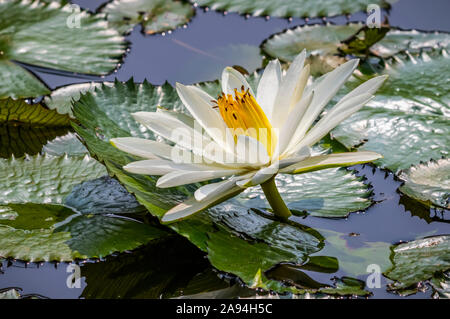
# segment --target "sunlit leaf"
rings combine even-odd
[[[232,12],[237,12],[243,14],[249,14],[257,16],[292,17],[318,17],[348,14],[366,10],[367,6],[372,3],[377,4],[385,9],[389,7],[388,2],[381,0],[359,0],[355,1],[345,0],[319,0],[315,1],[299,0],[290,1],[276,0],[257,0],[251,1],[229,0],[195,0],[201,6],[207,6],[214,10],[222,10]],[[394,1],[388,1],[391,3]]]
[[[391,260],[392,258],[393,267],[383,274],[394,281],[390,288],[401,292],[402,290],[417,291],[417,283],[430,279],[436,274],[450,269],[450,236],[435,236],[393,246]]]
[[[195,14],[194,8],[188,3],[177,0],[114,0],[103,7],[100,11],[107,15],[107,19],[110,25],[123,33],[130,32],[136,24],[142,24],[144,33],[149,34],[157,33],[174,29],[187,23]]]
[[[0,256],[32,261],[49,261],[53,260],[68,261],[78,258],[103,257],[112,253],[131,250],[152,240],[166,236],[167,232],[129,217],[125,218],[119,215],[140,213],[145,210],[118,182],[107,177],[96,179],[106,173],[104,167],[90,157],[54,157],[47,155],[15,159],[3,159],[0,163],[2,175],[0,188]]]
[[[424,53],[416,57],[403,58],[399,56],[394,57],[396,62],[390,62],[385,72],[389,77],[385,84],[378,91],[374,99],[368,105],[345,121],[332,131],[332,135],[340,142],[349,148],[356,147],[360,150],[371,150],[381,154],[385,157],[375,162],[379,166],[388,168],[395,172],[400,169],[406,169],[421,162],[448,156],[449,151],[450,103],[450,92],[447,88],[449,80],[446,74],[450,73],[450,65],[447,53],[443,52]],[[352,87],[358,84],[357,80],[348,85]]]
[[[348,216],[350,212],[361,211],[373,204],[370,198],[371,192],[366,184],[362,183],[362,178],[354,175],[354,172],[343,169],[328,169],[310,173],[295,175],[279,174],[276,179],[276,183],[278,188],[289,208],[308,215],[320,217],[344,217]],[[248,207],[263,208],[269,208],[268,204],[265,199],[262,189],[254,187],[249,189],[240,195],[239,199],[241,203]]]
[[[125,42],[118,32],[109,27],[101,15],[93,15],[83,10],[79,11],[69,4],[61,4],[57,2],[22,1],[18,0],[0,1],[0,71],[2,75],[0,82],[0,98],[9,97],[33,97],[50,93],[48,89],[35,77],[16,63],[17,62],[48,68],[73,72],[92,74],[106,74],[115,69],[125,51]]]
[[[450,207],[450,159],[440,159],[436,161],[432,161],[414,166],[400,173],[399,178],[406,182],[398,189],[403,193],[420,201],[429,206],[431,205],[449,209]]]

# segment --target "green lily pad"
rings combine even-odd
[[[100,11],[107,15],[107,19],[110,25],[123,33],[130,32],[136,24],[142,24],[144,33],[149,34],[158,33],[171,30],[186,24],[195,14],[194,8],[190,4],[176,0],[133,0],[129,1],[119,0],[114,0],[103,7]]]
[[[68,261],[80,258],[104,257],[114,252],[131,250],[152,240],[166,236],[168,232],[129,217],[123,217],[119,215],[142,213],[144,209],[117,181],[107,177],[91,180],[90,179],[105,175],[105,168],[90,157],[53,157],[48,155],[42,156],[37,156],[18,159],[2,160],[1,164],[3,173],[0,202],[0,256],[32,261]]]
[[[3,125],[13,125],[11,126],[24,125],[38,127],[65,127],[69,126],[69,118],[54,111],[49,110],[38,104],[33,104],[31,105],[22,100],[14,100],[10,98],[6,99],[0,100],[0,124]]]
[[[351,212],[362,211],[369,207],[372,203],[370,197],[372,192],[369,190],[369,186],[363,183],[363,177],[357,177],[353,171],[349,171],[345,169],[328,169],[310,173],[295,175],[280,174],[276,176],[276,181],[278,188],[289,208],[300,213],[305,211],[307,215],[322,217],[347,217]],[[247,190],[239,196],[239,201],[247,207],[268,208],[262,189],[255,187]]]
[[[450,178],[450,160],[448,159],[440,159],[436,161],[432,161],[414,166],[400,174],[398,177],[406,182],[398,189],[403,193],[420,201],[429,206],[436,206],[449,209],[450,207],[450,186],[449,182]]]
[[[389,2],[381,0],[372,1],[368,0],[359,0],[355,1],[345,0],[319,0],[315,1],[299,0],[290,1],[276,0],[257,0],[251,1],[229,0],[196,0],[195,2],[201,6],[207,6],[214,10],[222,10],[232,12],[237,12],[241,14],[250,14],[256,16],[291,17],[321,17],[355,13],[359,11],[365,11],[369,4],[376,4],[383,8],[389,8]]]
[[[44,98],[44,103],[48,108],[56,111],[61,114],[67,114],[71,117],[73,117],[72,111],[71,109],[72,105],[72,101],[75,101],[79,99],[81,94],[90,91],[94,91],[96,87],[100,87],[102,85],[113,85],[109,82],[90,82],[86,83],[74,84],[60,87],[52,91],[50,95]]]
[[[443,48],[447,49],[450,43],[450,34],[443,32],[421,32],[414,30],[403,30],[393,27],[386,27],[370,29],[362,23],[350,23],[346,25],[321,24],[300,26],[275,34],[263,42],[261,46],[263,52],[271,58],[277,58],[285,62],[290,62],[305,48],[310,55],[309,59],[312,74],[319,75],[330,71],[344,61],[344,54],[363,55],[375,55],[383,57],[389,57],[404,50],[417,51],[422,48]]]
[[[347,277],[340,278],[335,278],[335,287],[331,288],[323,288],[319,289],[319,292],[334,295],[344,296],[348,295],[363,296],[368,296],[372,294],[368,291],[364,290],[365,286],[365,282],[361,280],[355,278]]]
[[[63,203],[65,197],[71,192],[73,187],[81,182],[103,176],[106,172],[105,168],[96,161],[88,156],[82,157],[54,157],[47,155],[38,155],[31,157],[27,157],[16,159],[0,159],[0,180],[2,181],[0,185],[0,203],[49,203],[58,204]]]
[[[127,192],[125,188],[116,180],[107,176],[104,176],[99,178],[87,181],[77,185],[73,188],[71,192],[65,199],[65,205],[71,207],[76,208],[77,211],[83,214],[122,214],[126,213],[129,214],[133,213],[136,214],[146,212],[145,208],[137,202],[134,196]]]
[[[33,155],[40,153],[48,141],[53,140],[57,137],[68,133],[69,128],[61,127],[43,127],[25,126],[21,125],[17,126],[7,125],[0,125],[0,158],[8,158],[12,155],[16,157],[21,157],[26,154]]]
[[[383,274],[389,278],[395,281],[389,288],[397,291],[408,290],[417,291],[417,283],[431,279],[434,275],[450,269],[450,236],[445,235],[443,236],[438,236],[421,239],[393,246],[391,258],[393,267]]]
[[[84,145],[80,141],[75,134],[71,133],[61,136],[59,136],[45,144],[42,149],[42,153],[44,153],[55,156],[60,156],[66,154],[73,156],[79,156],[84,155],[88,153],[88,151]]]
[[[437,275],[435,275],[430,281],[430,283],[435,293],[433,296],[434,298],[445,299],[450,299],[450,272],[446,272],[448,273],[444,273]]]
[[[19,158],[25,154],[33,155],[40,152],[44,144],[60,135],[66,134],[70,126],[68,117],[47,109],[40,104],[28,104],[22,100],[14,100],[10,98],[1,100],[0,101],[0,157],[8,158],[12,155]]]
[[[419,56],[396,56],[388,65],[385,72],[390,77],[378,91],[375,98],[365,107],[345,121],[332,131],[333,137],[348,148],[358,147],[359,150],[372,150],[381,154],[385,157],[375,162],[379,166],[388,168],[394,172],[433,159],[438,159],[448,154],[450,120],[448,116],[450,112],[449,104],[450,94],[447,88],[450,81],[446,75],[450,70],[450,65],[448,56],[445,50],[440,52],[423,53]],[[349,86],[354,87],[359,81],[350,82]]]
[[[21,297],[21,296],[18,290],[13,288],[6,290],[1,290],[0,293],[0,299],[20,299]]]
[[[0,98],[9,97],[33,97],[48,94],[49,90],[34,76],[15,63],[15,61],[37,66],[65,71],[92,74],[106,74],[115,69],[125,51],[125,42],[118,32],[108,26],[101,15],[93,15],[85,11],[75,12],[69,4],[34,2],[34,3],[16,0],[0,2],[0,71],[3,75],[0,84]],[[78,18],[80,23],[78,27],[76,22]]]
[[[310,55],[326,56],[324,55],[335,55],[339,53],[339,49],[341,42],[351,37],[361,29],[364,25],[361,23],[351,23],[346,25],[335,25],[331,24],[321,25],[320,24],[312,25],[299,26],[292,29],[288,29],[280,33],[273,35],[262,43],[261,47],[263,52],[271,58],[277,58],[282,61],[287,62],[291,62],[305,48]]]

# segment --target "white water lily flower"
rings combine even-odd
[[[179,97],[192,116],[162,109],[155,112],[139,112],[132,114],[136,120],[160,136],[176,144],[172,146],[166,143],[131,137],[111,139],[111,143],[121,150],[147,159],[130,163],[123,168],[132,173],[163,176],[157,180],[157,187],[172,187],[222,178],[219,182],[210,183],[198,188],[193,197],[169,210],[162,218],[162,222],[176,221],[224,201],[249,187],[261,185],[275,215],[283,219],[288,218],[291,214],[277,190],[274,179],[277,173],[298,174],[333,167],[347,166],[373,161],[383,156],[374,152],[352,152],[313,156],[309,149],[340,123],[368,103],[387,77],[381,76],[370,79],[340,99],[319,121],[315,122],[326,106],[357,67],[359,60],[350,60],[309,85],[309,65],[304,65],[306,55],[304,51],[298,55],[284,75],[278,60],[271,61],[265,69],[257,87],[256,96],[242,74],[228,66],[222,73],[222,93],[216,100],[196,86],[187,86],[177,83],[176,87]],[[181,162],[173,156],[181,150],[188,154],[192,162]],[[206,134],[198,134],[195,129],[196,123],[200,124]]]

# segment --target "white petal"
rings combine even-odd
[[[199,171],[210,170],[217,169],[217,166],[196,164],[176,163],[169,160],[164,160],[158,159],[156,160],[144,160],[132,162],[123,167],[127,171],[133,173],[139,174],[154,175],[163,175],[171,172],[180,170]]]
[[[256,99],[258,103],[264,112],[270,123],[272,123],[272,114],[276,97],[277,95],[281,80],[281,67],[280,63],[277,59],[269,62],[265,69],[263,74],[259,82],[257,90],[257,95]]]
[[[280,173],[288,173],[293,174],[304,173],[323,169],[335,167],[348,166],[370,162],[378,159],[383,157],[379,154],[374,152],[366,151],[362,151],[360,152],[351,152],[330,154],[326,155],[322,155],[311,157],[305,160],[280,170]]]
[[[123,137],[117,138],[110,139],[110,143],[117,148],[122,151],[138,156],[150,159],[156,159],[159,157],[169,159],[171,156],[172,147],[164,143],[151,140],[133,137]]]
[[[296,89],[299,85],[299,81],[300,82],[304,80],[301,76],[306,56],[306,50],[303,50],[294,60],[291,64],[288,70],[282,80],[276,97],[274,110],[272,116],[273,121],[272,125],[276,128],[281,128],[293,103],[297,102],[292,100],[294,99]]]
[[[343,97],[339,102],[340,103],[344,102],[346,100],[357,96],[365,93],[373,95],[375,93],[388,77],[388,75],[382,75],[373,78],[363,83]]]
[[[228,191],[209,198],[200,202],[193,197],[182,203],[174,207],[165,213],[160,222],[167,223],[176,221],[201,211],[217,204],[226,200],[231,197],[237,195],[244,190],[236,186]]]
[[[293,154],[289,157],[281,159],[279,162],[279,169],[282,169],[286,167],[294,164],[304,160],[309,157],[311,157],[311,150],[308,146],[304,146],[298,151]]]
[[[262,168],[256,172],[253,177],[249,178],[236,182],[236,186],[237,185],[242,188],[246,188],[254,186],[261,184],[265,182],[274,176],[278,173],[278,166],[276,165],[270,165],[272,166]]]
[[[219,113],[214,109],[212,104],[206,102],[203,97],[199,95],[198,88],[190,86],[185,86],[177,82],[176,87],[179,96],[183,103],[192,115],[199,123],[214,141],[225,149],[231,152],[234,144],[233,138],[226,125]]]
[[[158,179],[156,186],[161,188],[165,188],[178,186],[188,184],[206,181],[217,178],[229,176],[236,174],[240,174],[246,171],[242,169],[219,169],[217,170],[207,170],[189,171],[187,170],[173,171],[164,175]]]
[[[314,121],[331,99],[352,73],[359,63],[358,58],[347,62],[330,72],[322,79],[318,85],[314,87],[314,97],[303,117],[292,139],[291,146],[297,144],[303,137]]]
[[[236,148],[236,153],[239,162],[240,160],[242,164],[246,163],[251,166],[254,165],[263,165],[269,162],[270,158],[264,145],[256,139],[249,136],[243,135],[239,135],[237,139]]]
[[[182,122],[188,126],[194,128],[195,123],[195,119],[191,116],[185,113],[183,113],[176,111],[170,110],[160,107],[155,111],[158,113],[164,114],[173,118],[175,118]]]
[[[242,86],[244,87],[244,91],[248,89],[251,94],[255,96],[252,89],[248,83],[245,78],[240,72],[235,69],[231,67],[226,67],[223,71],[221,81],[222,87],[222,91],[226,94],[230,94],[234,96],[234,89],[240,91]]]
[[[229,166],[233,166],[237,161],[235,158],[234,153],[227,152],[219,145],[200,132],[200,130],[195,130],[191,127],[187,125],[182,121],[172,116],[165,112],[138,112],[132,114],[137,121],[156,133],[157,134],[175,143],[180,147],[190,150],[195,154],[203,157],[207,160]]]
[[[250,177],[254,175],[254,173],[250,173],[252,174],[247,174],[229,178],[219,182],[209,184],[202,186],[195,191],[194,195],[196,200],[199,201],[207,200],[212,197],[216,197],[216,196],[228,191],[236,186],[236,182]]]
[[[295,106],[293,110],[291,111],[287,120],[281,129],[280,135],[276,149],[273,157],[276,158],[281,154],[283,154],[290,142],[298,126],[303,115],[310,104],[313,98],[314,92],[311,92],[308,96],[304,96]]]
[[[368,102],[375,96],[366,93],[358,96],[349,98],[337,104],[309,131],[306,135],[292,150],[294,152],[304,146],[311,146],[318,142],[322,138],[343,121],[353,114],[359,110]]]

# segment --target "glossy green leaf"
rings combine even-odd
[[[67,114],[71,117],[73,117],[71,108],[72,106],[72,102],[78,100],[81,94],[90,91],[94,91],[96,87],[100,87],[102,85],[111,85],[110,82],[90,82],[86,83],[74,84],[60,87],[52,91],[50,95],[44,98],[44,103],[48,108],[56,111],[61,114]]]
[[[365,287],[365,282],[361,280],[349,277],[344,277],[335,279],[335,287],[331,288],[323,288],[318,291],[327,294],[345,296],[345,295],[368,296],[372,294],[364,289]]]
[[[12,289],[2,290],[0,290],[0,299],[20,299],[21,297],[19,291],[14,288],[10,288]]]
[[[17,157],[21,157],[25,154],[33,155],[40,152],[43,145],[57,136],[65,134],[68,130],[69,124],[69,118],[54,111],[48,110],[40,104],[29,104],[22,100],[14,100],[9,98],[0,100],[0,157],[7,158],[13,155]]]
[[[63,203],[65,197],[71,192],[73,187],[83,181],[100,177],[106,174],[105,168],[96,161],[88,156],[82,157],[54,157],[47,155],[38,155],[36,156],[14,159],[0,159],[0,203],[49,203],[58,204]]]
[[[388,2],[381,0],[372,1],[368,0],[318,0],[314,1],[300,0],[289,1],[277,0],[257,0],[251,1],[229,0],[197,0],[196,3],[201,6],[207,6],[214,10],[222,10],[232,12],[237,12],[243,14],[249,14],[257,16],[292,17],[316,17],[331,16],[354,13],[360,11],[365,11],[368,5],[372,3],[385,8],[389,7]]]
[[[22,1],[18,0],[0,1],[0,70],[3,76],[0,82],[0,97],[32,97],[50,93],[48,89],[33,75],[16,64],[15,61],[42,67],[73,72],[92,74],[106,74],[115,69],[125,51],[125,42],[118,32],[109,27],[101,15],[93,15],[85,11],[79,11],[69,4]]]
[[[430,279],[437,273],[450,269],[450,236],[435,236],[393,246],[391,258],[393,267],[383,274],[389,278],[395,281],[390,288],[394,290],[399,290],[412,289],[417,291],[417,283]]]
[[[345,25],[335,25],[331,24],[321,25],[320,24],[299,26],[292,29],[287,29],[281,33],[275,34],[263,42],[261,46],[263,52],[272,58],[277,58],[285,62],[290,62],[305,48],[310,55],[317,55],[321,56],[330,55],[334,55],[339,53],[338,49],[341,42],[349,38],[355,34],[364,26],[362,23],[353,23]]]
[[[55,156],[60,156],[66,154],[73,156],[80,156],[88,153],[88,151],[84,145],[80,141],[76,135],[72,133],[67,134],[62,136],[55,137],[57,138],[51,140],[46,144],[42,147],[42,153],[44,153]]]
[[[445,299],[450,299],[450,272],[446,272],[448,273],[444,273],[436,275],[430,280],[430,283],[435,293],[433,296],[434,298]]]
[[[136,24],[142,24],[144,33],[149,34],[159,33],[165,31],[171,30],[186,24],[195,14],[194,8],[188,3],[176,0],[114,0],[103,7],[100,11],[107,15],[107,20],[111,26],[124,33],[130,32]]]
[[[54,260],[67,261],[79,258],[103,257],[115,252],[131,250],[152,240],[166,236],[166,231],[131,218],[118,215],[142,213],[144,209],[117,181],[107,177],[89,180],[105,174],[104,167],[89,157],[52,157],[47,155],[1,161],[2,170],[7,178],[2,178],[0,206],[0,256],[33,261],[49,261]]]
[[[278,188],[289,208],[298,212],[298,214],[304,215],[304,211],[308,215],[320,217],[347,217],[349,213],[364,210],[372,204],[372,200],[370,198],[371,192],[368,185],[364,184],[361,177],[357,177],[353,171],[349,171],[345,169],[328,169],[309,173],[296,175],[280,174],[276,176],[276,183]],[[240,202],[247,207],[264,208],[269,208],[262,189],[258,187],[254,187],[247,190],[239,196]]]
[[[429,206],[431,205],[449,209],[450,207],[450,159],[440,159],[436,161],[432,161],[412,167],[400,173],[399,178],[406,182],[398,189],[403,193],[420,201]]]
[[[5,98],[10,97],[15,98],[34,97],[49,94],[50,90],[36,77],[30,72],[11,61],[4,59],[0,54],[0,74],[2,74],[2,79],[0,82],[0,98]],[[0,48],[1,46],[1,34],[0,36]]]
[[[450,112],[449,104],[450,98],[450,92],[447,88],[449,80],[446,75],[450,70],[449,58],[446,51],[429,53],[422,53],[419,57],[410,56],[409,58],[397,56],[388,65],[385,72],[389,77],[385,84],[378,91],[375,98],[365,107],[345,121],[332,131],[332,135],[340,142],[349,148],[356,147],[360,150],[371,150],[382,154],[385,158],[375,161],[379,166],[388,168],[395,172],[431,159],[438,159],[448,154],[450,120],[448,116]],[[349,84],[348,90],[360,82],[354,81]]]
[[[450,41],[450,34],[443,32],[421,32],[414,30],[401,30],[394,27],[377,29],[370,29],[361,23],[350,23],[346,25],[335,25],[331,24],[321,25],[308,25],[295,27],[274,35],[264,41],[261,46],[263,52],[271,58],[277,58],[285,62],[290,62],[305,48],[310,55],[309,59],[312,74],[319,75],[330,71],[344,61],[343,54],[364,55],[370,54],[384,57],[388,57],[405,50],[416,51],[422,48],[448,48]]]

